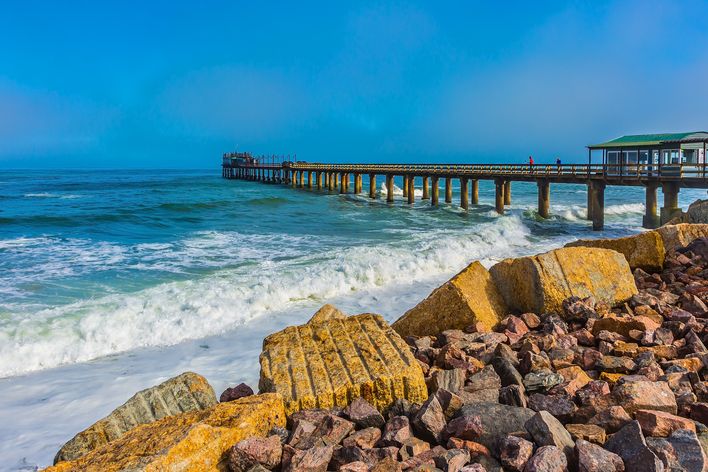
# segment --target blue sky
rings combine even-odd
[[[188,2],[3,1],[0,32],[0,167],[212,167],[225,150],[250,150],[256,153],[290,153],[309,161],[384,162],[523,162],[532,153],[538,162],[551,161],[558,155],[566,162],[585,160],[587,144],[630,133],[708,129],[708,1],[546,2]]]

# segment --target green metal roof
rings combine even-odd
[[[658,134],[632,135],[623,136],[603,143],[587,146],[591,148],[618,147],[656,146],[668,142],[675,142],[708,139],[708,132],[698,131],[696,132],[670,133]]]

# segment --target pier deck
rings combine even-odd
[[[678,194],[681,188],[708,188],[707,164],[565,164],[561,165],[495,164],[333,164],[294,162],[284,162],[279,164],[235,163],[230,161],[223,164],[223,177],[292,185],[293,187],[333,191],[361,193],[363,176],[369,176],[369,198],[377,198],[377,176],[383,176],[387,190],[386,201],[393,202],[393,179],[400,176],[403,180],[403,195],[408,203],[414,203],[416,185],[423,185],[422,199],[431,201],[431,205],[438,205],[440,198],[440,180],[445,182],[444,198],[447,203],[452,203],[452,179],[460,181],[460,206],[465,209],[478,202],[478,180],[490,180],[495,182],[495,209],[503,215],[505,206],[511,204],[511,182],[536,182],[538,186],[538,214],[546,219],[549,215],[550,184],[585,184],[588,188],[588,219],[593,221],[593,229],[600,230],[604,227],[604,192],[607,185],[640,186],[646,189],[646,210],[643,221],[643,227],[653,228],[668,221],[679,213]],[[657,215],[657,188],[662,188],[664,204]]]

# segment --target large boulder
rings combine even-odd
[[[214,391],[205,378],[195,373],[187,372],[168,380],[156,386],[138,392],[126,402],[106,416],[75,436],[60,448],[54,459],[54,463],[77,459],[92,450],[118,438],[137,426],[153,422],[162,418],[181,413],[205,409],[217,403]]]
[[[665,252],[663,241],[659,233],[652,231],[647,231],[632,236],[614,239],[606,239],[578,240],[567,244],[566,247],[591,247],[609,249],[616,251],[623,254],[629,265],[632,270],[639,268],[649,272],[654,272],[662,270],[664,264]]]
[[[427,389],[422,370],[407,344],[378,314],[361,314],[344,318],[337,317],[299,326],[292,326],[265,338],[260,359],[261,369],[259,387],[261,393],[276,392],[283,395],[287,416],[302,409],[344,407],[357,397],[362,397],[381,412],[401,397],[413,403],[421,403],[427,399]]]
[[[569,247],[554,250],[540,255],[504,260],[493,266],[490,270],[494,282],[510,308],[519,312],[548,313],[563,313],[563,301],[572,296],[583,298],[593,296],[596,300],[615,305],[627,300],[638,292],[630,267],[623,255],[613,250],[597,248]]]
[[[428,297],[397,320],[392,326],[401,336],[415,335],[417,336],[434,335],[449,329],[461,329],[478,322],[483,324],[487,329],[491,329],[498,324],[507,313],[507,309],[486,268],[478,262],[474,262],[444,284],[433,291]]]
[[[690,205],[686,212],[683,212],[669,221],[669,224],[674,225],[682,223],[703,224],[708,223],[708,200],[703,200],[699,199],[692,203]]]
[[[225,470],[228,450],[242,439],[255,436],[265,436],[274,427],[285,427],[286,419],[282,398],[276,394],[265,394],[242,398],[231,402],[220,403],[208,409],[179,414],[133,428],[119,438],[93,450],[76,460],[61,462],[45,470],[49,472],[83,471],[88,472],[148,471],[197,470],[207,472]]]
[[[655,230],[662,238],[666,252],[686,246],[696,239],[706,237],[708,237],[708,224],[691,224],[685,223],[674,225],[666,225]]]

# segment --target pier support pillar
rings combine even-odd
[[[545,218],[549,218],[550,196],[550,182],[541,180],[537,182],[538,188],[538,212],[541,217]]]
[[[460,178],[460,185],[461,189],[460,198],[460,207],[467,211],[469,206],[469,202],[468,189],[469,187],[467,178]]]
[[[504,204],[507,205],[511,205],[511,182],[512,181],[508,180],[504,182]]]
[[[429,176],[423,176],[422,181],[423,188],[422,193],[422,200],[426,200],[430,198],[429,191]]]
[[[304,186],[304,171],[299,171],[298,181],[299,180],[298,186],[299,188],[303,188]]]
[[[451,203],[452,201],[452,180],[450,177],[446,177],[445,180],[445,202],[447,203]]]
[[[310,170],[307,174],[307,188],[310,189],[312,188],[312,177],[313,172],[311,171]]]
[[[376,185],[376,175],[374,174],[369,174],[369,196],[371,199],[375,199],[376,197],[377,190]]]
[[[471,182],[472,182],[471,189],[471,203],[476,206],[479,202],[479,181],[476,179],[472,179]]]
[[[664,204],[660,212],[660,224],[665,224],[675,217],[681,215],[681,210],[678,205],[678,194],[680,190],[679,184],[675,182],[667,182],[662,184],[662,192],[664,196]]]
[[[415,195],[415,176],[411,175],[412,176],[408,176],[407,182],[408,181],[407,187],[408,191],[407,197],[407,201],[409,204],[413,204],[415,200],[414,201]]]
[[[345,174],[343,173],[341,173],[338,178],[339,182],[339,190],[340,194],[346,193],[345,192],[345,179],[346,181]]]
[[[657,228],[660,224],[660,219],[657,213],[657,192],[658,184],[654,183],[648,183],[645,188],[646,193],[645,208],[645,214],[643,217],[643,227],[647,229],[652,229]]]
[[[316,172],[316,186],[317,190],[321,190],[323,185],[323,173],[321,172]]]
[[[403,179],[402,186],[403,184],[402,192],[402,196],[405,198],[409,197],[408,196],[408,175],[402,175]]]
[[[500,180],[495,180],[495,209],[498,214],[504,214],[504,181]]]
[[[589,181],[587,185],[587,214],[586,219],[592,221],[593,217],[593,189],[592,182]]]
[[[438,205],[439,201],[439,177],[433,175],[432,180],[432,192],[431,205],[436,206]]]
[[[592,229],[595,231],[600,231],[604,229],[604,193],[606,185],[605,182],[597,181],[592,183]]]
[[[386,182],[387,196],[386,201],[391,204],[394,200],[394,192],[393,194],[394,186],[394,176],[387,173],[386,178]]]
[[[362,174],[355,174],[355,193],[358,194],[362,193],[363,189],[363,178]]]

